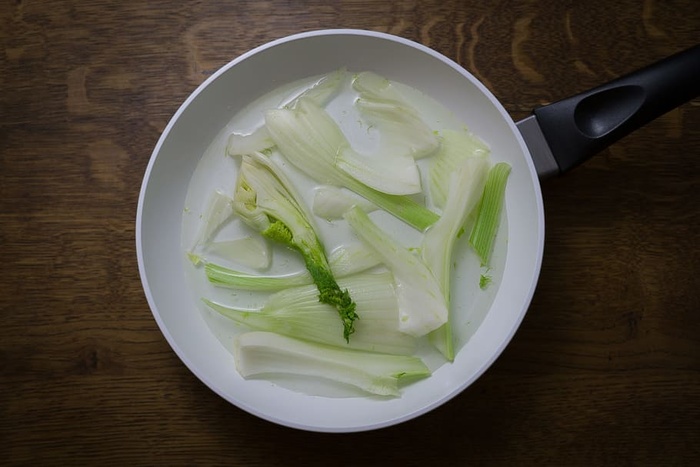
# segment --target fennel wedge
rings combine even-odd
[[[341,350],[331,346],[295,339],[272,332],[254,331],[238,335],[234,341],[234,353],[236,366],[240,374],[245,378],[260,376],[286,374],[331,380],[335,382],[350,385],[368,393],[381,396],[400,396],[399,386],[402,381],[409,381],[430,376],[430,369],[416,356],[390,355],[354,350]]]
[[[416,350],[417,343],[416,339],[398,330],[398,303],[393,284],[393,277],[389,272],[360,274],[341,279],[337,282],[342,288],[348,290],[357,305],[357,313],[363,317],[355,323],[355,332],[348,343],[342,337],[342,324],[338,321],[334,307],[318,301],[316,290],[313,285],[291,287],[270,295],[262,307],[256,309],[238,308],[204,299],[207,306],[248,329],[274,332],[298,339],[313,341],[338,347],[393,354],[410,355]]]
[[[423,230],[437,220],[439,216],[404,193],[414,193],[419,187],[418,173],[413,158],[404,159],[405,164],[398,168],[380,164],[374,166],[363,163],[362,159],[352,155],[352,149],[342,131],[330,115],[323,109],[311,101],[301,98],[294,109],[276,109],[268,111],[265,116],[265,124],[279,151],[294,166],[319,183],[347,188],[418,229]],[[357,178],[361,171],[364,175],[361,179]]]
[[[326,257],[325,249],[318,237],[309,212],[291,183],[274,162],[259,153],[243,156],[234,198],[234,208],[237,213],[248,225],[257,230],[265,237],[294,249],[300,253],[317,288],[319,301],[335,307],[343,323],[343,336],[347,342],[354,331],[354,322],[358,317],[355,310],[356,306],[347,290],[340,290]]]

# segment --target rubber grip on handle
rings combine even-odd
[[[698,45],[593,89],[534,110],[538,122],[561,172],[566,172],[645,124],[690,100],[700,95],[700,45]]]

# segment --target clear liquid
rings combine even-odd
[[[233,195],[237,174],[237,160],[226,155],[226,147],[230,133],[251,133],[263,124],[265,111],[282,106],[294,97],[317,82],[321,77],[310,78],[285,85],[257,99],[233,117],[223,128],[204,153],[190,181],[183,213],[181,238],[183,254],[192,247],[202,226],[202,215],[212,192],[218,190]],[[507,245],[507,221],[505,210],[493,252],[491,269],[487,272],[493,281],[484,291],[479,288],[480,274],[484,272],[477,257],[468,245],[468,235],[463,235],[455,244],[452,277],[451,315],[456,353],[477,329],[490,308],[498,288],[505,264]],[[203,270],[187,262],[186,277],[197,301],[192,304],[194,311],[199,310],[215,337],[231,352],[234,335],[246,330],[204,306],[198,299],[203,297],[222,303],[235,303],[237,307],[256,309],[262,306],[268,294],[215,287],[208,282]],[[378,143],[378,134],[366,123],[353,104],[357,94],[352,88],[349,82],[325,108],[339,125],[354,148],[360,152],[371,153]],[[433,130],[462,130],[466,126],[448,109],[419,90],[396,82],[391,83],[412,106],[418,110],[422,118]],[[419,232],[387,213],[381,213],[375,220],[381,227],[407,248],[419,248],[422,236]],[[318,234],[329,252],[340,246],[357,241],[344,221],[331,222],[317,218]],[[332,397],[343,397],[360,395],[343,388],[318,382],[314,384],[287,377],[276,379],[276,383],[297,391]],[[303,270],[305,265],[297,253],[283,247],[273,246],[271,266],[265,274],[287,274]],[[273,156],[286,172],[306,202],[311,206],[317,183],[301,173],[279,156]],[[230,240],[254,234],[236,217],[217,233],[215,240]],[[417,353],[433,371],[447,362],[428,342],[423,342]],[[260,273],[226,258],[216,258],[217,263],[242,272]],[[419,161],[424,187],[428,186],[426,175],[430,157]]]

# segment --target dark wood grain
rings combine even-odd
[[[220,66],[253,47],[288,34],[320,28],[350,27],[389,32],[426,44],[461,63],[488,86],[516,119],[534,107],[585,89],[695,44],[700,36],[700,10],[695,1],[601,0],[584,2],[492,1],[287,1],[189,2],[43,1],[15,0],[0,4],[0,440],[1,465],[308,465],[698,465],[700,461],[700,101],[689,102],[626,138],[576,170],[543,186],[548,237],[540,282],[530,310],[509,348],[485,375],[453,401],[414,421],[379,431],[347,435],[315,434],[287,429],[260,420],[224,402],[196,379],[175,356],[158,330],[143,295],[136,265],[134,221],[139,188],[150,154],[167,121],[190,92]]]

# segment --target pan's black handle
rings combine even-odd
[[[700,95],[700,44],[649,66],[588,91],[534,110],[537,121],[547,141],[561,173],[569,170],[628,134],[667,112]]]

